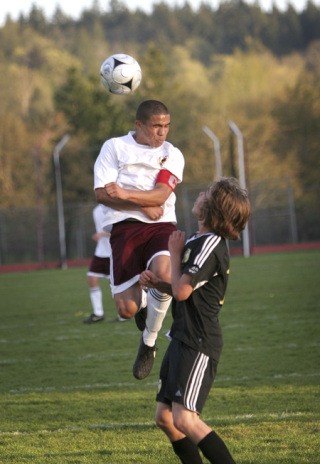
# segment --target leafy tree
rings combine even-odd
[[[34,30],[45,35],[47,26],[47,22],[46,18],[42,9],[33,4],[31,8],[31,10],[29,14],[28,23]]]
[[[77,68],[71,68],[68,72],[66,82],[56,91],[55,98],[56,106],[57,110],[63,112],[68,121],[71,134],[77,134],[81,132],[86,133],[89,143],[101,144],[107,136],[111,136],[122,132],[122,126],[120,121],[119,111],[120,107],[115,102],[107,91],[103,89],[99,81],[98,76],[87,78]]]
[[[153,94],[159,99],[161,99],[169,82],[168,78],[168,60],[161,47],[160,49],[154,42],[150,42],[141,60],[139,60],[143,70],[141,90],[143,97]]]
[[[220,139],[224,172],[231,175],[231,167],[229,157],[230,130],[228,124],[229,120],[233,120],[242,132],[245,139],[249,173],[252,181],[264,178],[267,172],[269,178],[281,176],[283,171],[283,163],[276,155],[276,148],[272,144],[276,124],[272,116],[273,104],[285,91],[289,79],[293,85],[301,68],[302,60],[298,57],[282,61],[278,60],[258,43],[251,43],[250,52],[236,51],[232,57],[228,56],[215,57],[209,71],[214,87],[214,92],[212,92],[210,118],[206,124],[213,130]],[[288,175],[295,175],[295,170],[290,167],[287,171]]]
[[[259,10],[257,6],[251,7],[241,0],[230,0],[220,4],[214,16],[214,26],[212,29],[214,48],[221,53],[231,54],[236,48],[246,49],[246,42],[248,37],[259,37],[260,29],[259,23],[260,21],[260,15],[257,14]],[[255,12],[254,17],[252,12]]]
[[[121,135],[129,130],[131,122],[126,117],[127,113],[124,109],[121,97],[111,95],[102,88],[97,76],[87,78],[78,69],[72,68],[68,71],[66,82],[56,92],[55,97],[56,109],[63,114],[68,124],[67,129],[72,139],[65,151],[64,164],[64,181],[69,199],[86,199],[92,197],[92,175],[93,165],[101,146],[106,139],[114,136]]]
[[[277,155],[280,160],[285,159],[287,165],[296,167],[295,183],[299,185],[295,188],[296,207],[301,219],[299,227],[299,235],[301,240],[308,239],[318,240],[320,223],[319,206],[319,182],[320,170],[319,147],[320,119],[320,61],[319,44],[310,47],[306,64],[306,68],[301,74],[295,84],[289,87],[284,97],[275,103],[274,114],[277,125],[274,142],[277,146]]]
[[[64,13],[59,5],[58,5],[55,10],[53,14],[52,19],[51,21],[53,25],[61,29],[62,29],[67,25],[70,20],[70,18]]]
[[[203,64],[191,58],[189,50],[182,47],[176,46],[173,50],[168,62],[169,63],[167,88],[164,94],[164,101],[168,104],[172,117],[172,128],[170,134],[170,140],[183,151],[186,161],[186,167],[184,177],[186,182],[196,183],[199,182],[209,182],[213,177],[213,165],[208,159],[206,150],[204,149],[205,143],[205,137],[202,131],[202,127],[207,121],[206,117],[210,110],[212,102],[212,84],[210,81],[210,76]]]
[[[301,50],[303,46],[303,36],[300,23],[298,14],[294,8],[290,4],[285,13],[282,13],[282,17],[280,23],[278,42],[277,53],[286,54],[293,50]]]
[[[29,206],[33,204],[35,199],[33,177],[33,162],[31,152],[29,148],[32,142],[31,138],[26,126],[20,118],[18,118],[14,112],[7,111],[6,114],[0,114],[0,184],[1,193],[0,204],[1,207],[14,206]]]
[[[305,70],[294,85],[288,88],[284,100],[278,101],[275,106],[274,113],[278,124],[278,128],[276,141],[278,149],[279,157],[287,157],[290,163],[294,163],[298,166],[297,175],[301,186],[306,186],[318,183],[320,172],[319,145],[320,121],[320,61],[318,56],[318,65],[312,70]]]
[[[303,46],[306,47],[313,41],[320,39],[320,30],[319,26],[320,22],[320,10],[313,1],[308,0],[305,9],[301,12],[300,16],[301,28],[303,36]]]

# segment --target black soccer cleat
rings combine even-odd
[[[90,324],[103,321],[104,320],[104,316],[98,316],[94,314],[91,314],[89,317],[83,320],[83,323],[88,324]]]
[[[148,376],[151,372],[156,354],[157,348],[156,346],[150,347],[145,344],[142,336],[141,339],[137,357],[133,366],[133,374],[136,379],[141,380]]]
[[[137,327],[140,331],[144,331],[144,330],[146,326],[147,311],[147,307],[143,307],[139,310],[138,310],[134,317],[135,318],[135,322]]]

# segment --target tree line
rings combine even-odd
[[[193,57],[205,63],[212,54],[230,54],[239,48],[243,50],[248,49],[248,40],[257,41],[277,56],[305,50],[311,42],[320,39],[320,8],[313,1],[309,0],[302,11],[298,11],[289,3],[284,11],[273,5],[271,11],[264,11],[258,3],[249,4],[242,0],[227,0],[222,2],[215,8],[206,2],[201,3],[198,9],[194,10],[186,0],[184,6],[171,6],[164,2],[155,4],[151,12],[147,13],[138,8],[135,12],[130,11],[121,0],[110,0],[107,12],[102,12],[99,2],[94,0],[91,8],[83,11],[79,21],[68,17],[58,6],[51,19],[47,18],[41,8],[33,5],[28,15],[21,14],[18,21],[21,28],[28,27],[47,37],[59,37],[62,33],[62,41],[71,52],[73,44],[72,37],[77,30],[82,29],[92,37],[103,38],[113,46],[128,42],[139,44],[146,44],[152,40],[164,47],[175,45],[187,46],[192,52]],[[11,20],[9,15],[7,22]]]
[[[93,201],[93,164],[105,138],[125,133],[132,128],[136,106],[142,99],[153,98],[164,100],[171,112],[173,125],[168,138],[181,149],[186,158],[185,183],[206,183],[211,181],[215,173],[212,143],[202,130],[205,124],[220,138],[224,174],[234,173],[228,120],[233,120],[245,136],[247,169],[251,185],[266,179],[289,178],[302,208],[317,201],[318,192],[310,187],[318,184],[319,174],[320,92],[320,8],[310,1],[299,13],[290,5],[282,13],[274,6],[271,12],[263,12],[257,4],[249,5],[242,1],[225,1],[215,9],[204,3],[195,12],[187,3],[181,7],[171,7],[164,3],[157,4],[149,15],[139,10],[131,12],[119,1],[111,0],[108,13],[102,13],[97,2],[77,20],[67,18],[59,8],[49,21],[40,8],[33,6],[29,14],[14,21],[8,17],[0,32],[0,169],[1,207],[33,207],[37,201],[47,204],[55,202],[55,186],[52,150],[65,133],[71,136],[61,156],[64,197],[67,201]],[[134,95],[122,97],[111,95],[100,84],[99,71],[102,61],[111,54],[119,52],[130,53],[138,59],[143,71],[142,83]]]

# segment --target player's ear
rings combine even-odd
[[[135,120],[135,127],[137,128],[141,128],[143,124],[142,123],[140,120]]]

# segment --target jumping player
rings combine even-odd
[[[184,232],[178,231],[173,232],[169,240],[172,268],[172,283],[161,282],[152,272],[146,271],[139,276],[142,287],[153,288],[173,294],[173,322],[170,333],[172,339],[163,360],[160,372],[160,382],[157,397],[156,423],[168,437],[176,454],[182,463],[199,464],[203,463],[199,449],[211,464],[234,464],[234,460],[222,439],[201,419],[200,415],[214,380],[222,347],[222,335],[218,316],[224,301],[229,273],[229,255],[226,239],[238,239],[248,220],[250,213],[250,205],[246,191],[240,188],[238,182],[232,178],[222,178],[210,186],[206,192],[201,192],[194,204],[192,211],[198,221],[198,232],[186,241]]]
[[[137,357],[133,367],[133,374],[138,379],[143,379],[149,374],[152,368],[156,351],[156,338],[172,299],[167,293],[154,289],[145,294],[139,284],[139,275],[146,269],[150,269],[159,279],[170,283],[171,269],[168,247],[168,239],[172,231],[176,230],[175,197],[174,191],[178,183],[182,181],[184,159],[181,151],[166,140],[170,127],[170,115],[168,109],[162,102],[155,100],[148,100],[141,103],[136,111],[135,129],[124,136],[106,140],[94,165],[94,185],[97,201],[103,205],[104,217],[104,227],[112,225],[111,237],[110,241],[112,249],[111,270],[111,288],[120,316],[124,318],[132,318],[141,308],[140,319],[136,319],[138,327],[143,330]],[[147,312],[143,309],[147,304]]]

